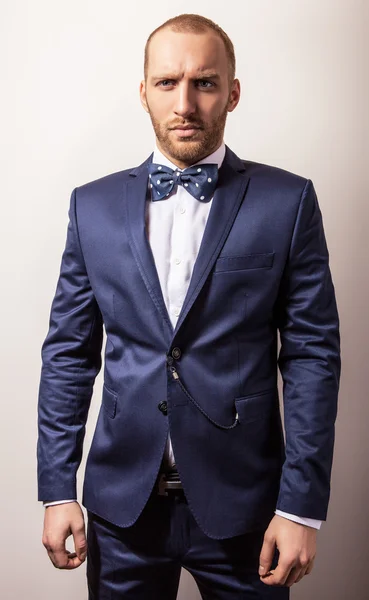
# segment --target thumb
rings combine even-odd
[[[275,542],[273,538],[265,534],[263,544],[260,555],[259,562],[259,575],[262,576],[267,574],[270,569],[272,562],[275,550]]]
[[[80,522],[77,526],[71,528],[74,541],[75,552],[77,556],[80,561],[84,561],[86,559],[87,551],[87,542],[85,533],[85,529],[83,519],[81,524]]]

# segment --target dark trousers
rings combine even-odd
[[[153,493],[139,518],[134,525],[128,528],[121,528],[89,512],[87,535],[88,544],[87,573],[89,600],[175,600],[182,566],[193,575],[204,600],[258,599],[287,600],[289,596],[289,588],[267,586],[260,581],[258,574],[258,561],[263,539],[264,531],[257,531],[224,540],[213,540],[202,532],[191,513],[185,498],[176,496],[166,497]],[[277,551],[272,567],[277,560]]]

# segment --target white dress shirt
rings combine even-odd
[[[178,185],[169,196],[159,201],[152,202],[150,193],[146,205],[146,231],[151,248],[163,296],[173,328],[175,328],[190,281],[195,261],[198,254],[205,227],[212,203],[212,199],[208,202],[202,202],[191,196],[183,186]],[[322,522],[314,519],[300,517],[277,509],[276,514],[305,525],[315,528],[319,530]],[[214,153],[198,162],[216,164],[220,167],[224,159],[226,150],[224,142]],[[157,146],[154,151],[153,162],[167,166],[178,171],[182,171],[159,151]],[[169,434],[164,458],[171,465],[176,464]],[[45,503],[45,506],[74,501],[65,500]]]

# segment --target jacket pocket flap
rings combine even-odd
[[[249,421],[253,421],[260,418],[269,417],[273,408],[277,405],[277,393],[275,389],[271,389],[264,392],[237,398],[234,400],[240,423],[244,423]]]
[[[116,413],[117,395],[116,393],[107,388],[105,384],[104,383],[103,388],[102,403],[105,410],[109,416],[109,417],[114,418]]]
[[[219,257],[215,264],[214,272],[218,272],[248,269],[271,268],[273,264],[275,252],[270,253],[251,254],[240,256],[227,256]]]

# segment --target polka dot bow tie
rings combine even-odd
[[[218,176],[218,166],[215,164],[199,164],[188,168],[182,171],[172,169],[164,165],[160,165],[152,163],[149,166],[149,175],[153,201],[160,200],[168,196],[172,191],[175,186],[181,185],[194,197],[200,201],[207,202],[213,197],[217,182]]]

